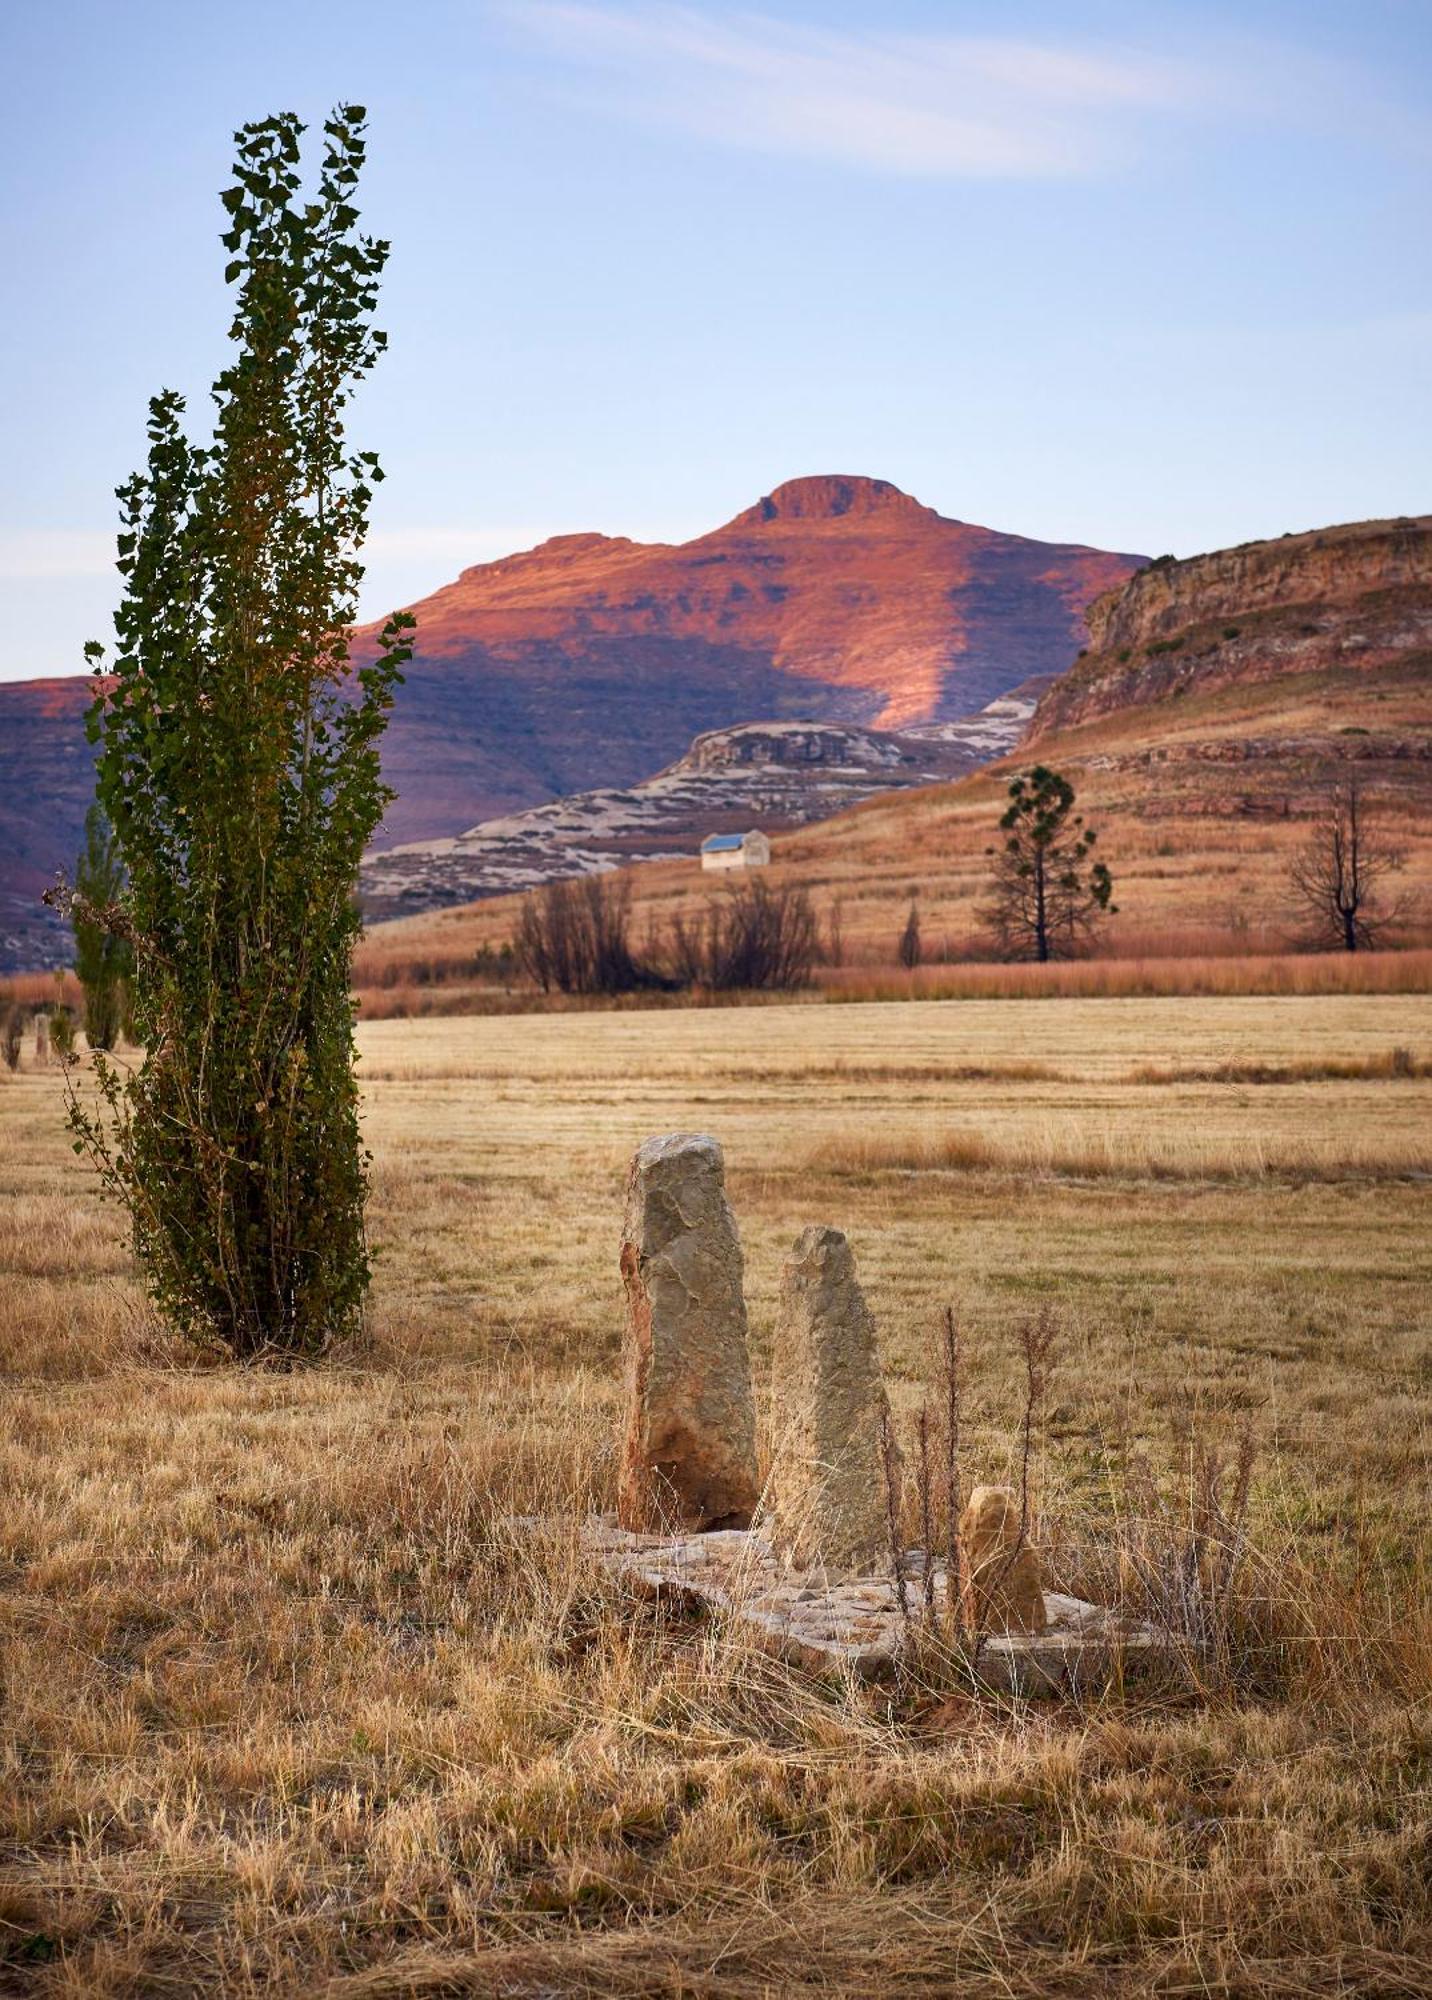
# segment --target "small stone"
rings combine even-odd
[[[967,1626],[979,1634],[1041,1633],[1048,1623],[1037,1552],[1028,1543],[1019,1547],[1020,1509],[1016,1494],[1007,1487],[980,1486],[974,1487],[960,1520],[961,1551],[965,1562],[964,1615]]]
[[[776,1533],[795,1562],[869,1571],[888,1551],[886,1481],[881,1442],[882,1416],[888,1421],[888,1405],[881,1378],[874,1321],[857,1280],[853,1256],[842,1231],[814,1225],[802,1232],[784,1269],[781,1314],[775,1342],[777,1405]]]
[[[636,1152],[629,1170],[620,1260],[628,1307],[624,1348],[627,1416],[618,1512],[622,1526],[636,1530],[701,1532],[749,1527],[759,1496],[741,1245],[724,1189],[724,1160],[718,1141],[706,1135],[675,1134],[649,1140]]]

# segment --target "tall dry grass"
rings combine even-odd
[[[1244,996],[1348,994],[1432,992],[1432,950],[1348,954],[1257,954],[1147,958],[1094,958],[1047,964],[958,964],[921,966],[913,970],[826,969],[818,982],[826,998],[838,1000],[973,999]]]
[[[1307,1078],[1285,1089],[1127,1080],[1137,1068],[1366,1062],[1421,1041],[1415,997],[765,1009],[374,1024],[363,1029],[378,1275],[368,1336],[324,1369],[274,1377],[153,1348],[122,1237],[65,1146],[55,1074],[27,1067],[0,1086],[0,1935],[0,1989],[50,1996],[325,1994],[1386,1994],[1418,1991],[1432,1936],[1426,1853],[1427,1189],[1408,1180],[1166,1179],[1139,1170],[1145,1134],[1175,1128],[1186,1157],[1257,1120],[1271,1144],[1426,1131],[1426,1077]],[[625,1158],[640,1136],[699,1125],[721,1134],[744,1245],[764,1454],[780,1432],[771,1347],[782,1259],[803,1223],[831,1219],[852,1234],[906,1445],[938,1356],[944,1303],[963,1300],[965,1478],[1005,1479],[1018,1464],[1020,1321],[1056,1301],[1066,1332],[1047,1395],[1033,1479],[1035,1532],[1058,1581],[1163,1615],[1180,1637],[1179,1673],[1048,1704],[984,1698],[938,1658],[877,1689],[811,1679],[756,1652],[737,1629],[624,1597],[579,1548],[574,1521],[612,1493],[619,1421],[617,1223]],[[803,1155],[828,1135],[961,1124],[1011,1144],[1049,1122],[1119,1143],[1128,1172],[1078,1181],[1021,1167],[898,1176],[808,1168]],[[1262,1438],[1243,1519],[1247,1542],[1209,1645],[1190,1583],[1221,1550],[1200,1517],[1199,1442],[1228,1454],[1247,1421]]]
[[[830,1134],[804,1154],[804,1164],[812,1173],[831,1175],[886,1173],[981,1172],[1034,1176],[1191,1181],[1255,1179],[1276,1175],[1301,1180],[1432,1179],[1432,1131],[1372,1129],[1364,1132],[1304,1132],[1270,1137],[1255,1129],[1236,1135],[1142,1128],[1130,1132],[1114,1122],[1092,1129],[1084,1121],[1045,1119],[1004,1137],[969,1126],[956,1129],[871,1132],[859,1129]]]

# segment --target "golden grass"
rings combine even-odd
[[[0,1470],[7,1501],[0,1537],[0,1990],[56,1995],[330,1994],[1387,1994],[1418,1991],[1429,1952],[1426,1374],[1432,1277],[1426,1184],[1382,1174],[1427,1139],[1432,1081],[1389,1071],[1392,1049],[1427,1050],[1427,1004],[1413,995],[1121,1000],[583,1014],[364,1026],[378,1272],[369,1340],[322,1369],[283,1377],[195,1367],[149,1329],[117,1229],[64,1144],[54,1070],[0,1078]],[[611,1492],[620,1298],[614,1255],[623,1161],[638,1138],[683,1126],[719,1132],[744,1236],[764,1439],[779,1260],[802,1223],[827,1218],[850,1229],[881,1329],[897,1415],[907,1424],[930,1373],[940,1307],[962,1298],[970,1358],[967,1470],[984,1478],[1006,1470],[1018,1388],[1012,1329],[1033,1303],[1057,1301],[1066,1329],[1038,1488],[1044,1535],[1060,1575],[1093,1586],[1107,1562],[1111,1456],[1177,1457],[1191,1431],[1224,1436],[1251,1417],[1263,1438],[1248,1605],[1256,1672],[1204,1692],[1131,1690],[1081,1708],[975,1700],[938,1674],[891,1691],[818,1684],[749,1653],[734,1634],[624,1602],[557,1529],[533,1539],[502,1526],[513,1511],[567,1519]],[[999,1156],[952,1172],[853,1167],[854,1148],[954,1132],[977,1134]],[[1119,1168],[1077,1179],[1040,1155],[1045,1134]],[[1292,1076],[1275,1089],[1220,1076],[1239,1065]]]
[[[1242,997],[1432,992],[1432,948],[1351,954],[1222,954],[1142,958],[1102,957],[1046,964],[954,963],[914,968],[857,966],[817,967],[810,987],[794,995],[642,992],[619,996],[544,995],[518,982],[474,981],[462,974],[465,956],[448,964],[438,947],[425,980],[369,985],[362,953],[355,970],[355,988],[362,1017],[370,1021],[543,1012],[572,1014],[610,1009],[659,1012],[692,1007],[925,1000],[998,1000],[1064,998]]]

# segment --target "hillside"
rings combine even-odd
[[[898,731],[962,718],[1031,676],[1063,671],[1078,644],[1086,603],[1132,570],[1141,558],[1019,538],[944,517],[882,480],[836,476],[789,481],[718,529],[682,545],[644,544],[594,533],[559,537],[521,554],[474,567],[417,605],[417,648],[384,745],[385,773],[399,795],[375,844],[379,848],[460,835],[480,822],[598,787],[630,788],[672,764],[700,734],[758,720],[838,722]],[[91,687],[79,677],[0,686],[0,969],[63,955],[68,944],[36,902],[57,868],[72,863],[89,794],[88,753],[80,721]],[[371,648],[375,627],[357,634],[358,656]]]
[[[919,896],[927,953],[961,953],[974,943],[1006,775],[1038,758],[1070,774],[1114,873],[1120,914],[1107,929],[1111,951],[1268,949],[1288,943],[1296,927],[1282,890],[1285,865],[1331,785],[1352,763],[1381,819],[1405,850],[1410,933],[1420,935],[1432,921],[1432,521],[1345,527],[1155,567],[1092,607],[1090,650],[1042,697],[1023,746],[980,772],[950,784],[872,800],[779,840],[771,878],[803,880],[824,909],[837,903],[851,959],[888,964],[911,897]],[[508,899],[377,929],[368,948],[372,956],[456,958],[511,935],[516,906]],[[636,869],[639,925],[708,892],[690,861]]]
[[[670,767],[633,788],[602,787],[483,822],[457,837],[407,844],[369,855],[361,872],[361,902],[369,922],[536,885],[542,881],[651,859],[696,854],[705,835],[757,826],[773,834],[830,816],[871,795],[926,786],[982,766],[1017,743],[1034,711],[1043,678],[1024,684],[964,720],[924,726],[923,732],[900,735],[839,723],[765,722],[706,732]]]

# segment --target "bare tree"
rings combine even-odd
[[[520,969],[543,990],[574,994],[612,994],[647,988],[790,989],[807,984],[821,949],[817,917],[807,889],[797,884],[773,888],[759,879],[731,885],[691,917],[678,913],[662,939],[649,919],[642,947],[633,948],[631,877],[607,874],[550,882],[524,898],[512,946]]]
[[[1292,858],[1287,877],[1290,895],[1305,916],[1309,942],[1324,949],[1352,952],[1371,949],[1400,914],[1400,905],[1386,898],[1381,885],[1403,866],[1403,854],[1375,829],[1355,777],[1336,784],[1326,807],[1304,847]]]

